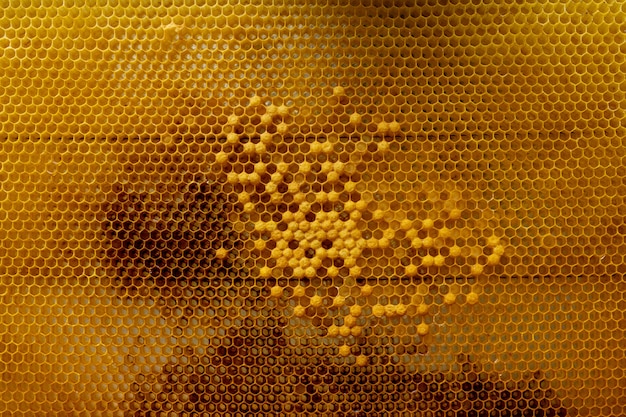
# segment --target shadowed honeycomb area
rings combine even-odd
[[[119,202],[103,206],[107,214],[105,226],[110,247],[107,251],[106,258],[113,269],[112,273],[114,285],[120,290],[120,295],[131,297],[156,295],[173,298],[203,298],[212,281],[232,277],[245,277],[247,274],[243,265],[245,261],[237,253],[241,248],[227,216],[233,211],[234,204],[228,202],[228,195],[220,191],[220,186],[211,185],[201,175],[199,179],[181,178],[182,182],[177,186],[174,181],[160,184],[150,184],[151,191],[142,186],[137,190],[120,192],[117,196]],[[220,251],[229,250],[228,256],[221,256]]]
[[[626,5],[622,1],[506,0],[347,0],[292,1],[0,0],[0,416],[427,416],[582,416],[621,417],[625,414],[626,242],[625,60]]]
[[[279,414],[353,416],[418,415],[493,416],[512,417],[532,416],[553,417],[569,415],[553,391],[542,377],[540,370],[526,375],[519,381],[502,381],[497,375],[481,371],[479,366],[465,361],[456,373],[416,372],[394,362],[389,356],[381,355],[379,364],[362,368],[333,364],[324,349],[297,349],[281,348],[272,335],[263,344],[257,339],[237,337],[228,340],[231,345],[208,349],[204,354],[185,353],[185,348],[180,349],[179,357],[166,366],[160,374],[140,375],[132,386],[133,398],[128,416],[156,415],[160,412],[188,413],[198,415],[213,415],[217,413],[236,413],[266,416]],[[308,359],[302,360],[297,357],[304,354]],[[247,368],[245,374],[240,372],[241,368]]]

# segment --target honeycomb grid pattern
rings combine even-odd
[[[270,1],[0,0],[0,415],[15,416],[615,416],[625,415],[626,241],[625,59],[626,4],[619,1],[467,1]]]

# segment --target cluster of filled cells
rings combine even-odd
[[[360,336],[372,319],[428,315],[429,304],[422,302],[428,292],[426,284],[414,289],[410,300],[385,297],[377,279],[391,276],[418,279],[437,275],[441,270],[458,272],[460,278],[478,277],[487,269],[499,265],[505,249],[501,238],[489,229],[480,230],[481,240],[472,239],[473,246],[466,243],[474,231],[462,218],[465,211],[460,192],[440,181],[436,183],[411,181],[419,169],[417,164],[401,165],[395,157],[403,151],[396,146],[403,141],[401,123],[379,121],[371,135],[361,134],[344,137],[332,134],[307,137],[295,137],[289,133],[293,130],[294,109],[284,105],[274,105],[258,96],[252,96],[243,115],[231,114],[211,160],[211,175],[226,194],[234,195],[233,213],[228,218],[250,258],[250,275],[267,281],[276,309],[286,303],[288,315],[297,318],[336,316],[333,320],[322,320],[323,336],[343,340]],[[439,302],[449,305],[455,304],[463,286],[454,283]],[[337,114],[346,98],[344,87],[338,86],[331,91]],[[348,118],[355,129],[370,130],[358,113],[351,113]],[[215,252],[215,258],[226,260],[241,253],[229,254],[229,247],[220,247]],[[471,290],[460,297],[470,305],[479,302],[479,294]],[[429,333],[429,324],[422,321],[416,324],[416,334],[422,338]],[[336,352],[341,356],[350,356],[351,346],[340,342]],[[368,358],[359,354],[355,362],[365,366]],[[403,207],[399,200],[400,194],[405,202]]]
[[[432,305],[449,310],[456,304],[471,306],[479,302],[482,286],[472,284],[499,266],[505,253],[505,242],[476,209],[466,207],[458,186],[452,181],[418,178],[422,165],[411,150],[416,139],[405,137],[399,122],[378,122],[372,130],[356,112],[348,115],[355,129],[374,132],[342,136],[331,134],[294,136],[294,113],[305,113],[310,109],[271,104],[270,100],[253,95],[246,106],[228,117],[221,135],[194,146],[195,152],[206,151],[196,173],[176,174],[174,168],[182,162],[153,151],[184,150],[188,145],[162,140],[148,147],[159,162],[136,176],[150,178],[164,170],[167,178],[151,185],[137,179],[113,186],[113,200],[103,206],[106,216],[107,259],[113,281],[123,297],[152,297],[165,306],[175,299],[181,308],[199,304],[223,315],[231,302],[245,309],[270,308],[291,320],[286,332],[293,338],[324,338],[334,345],[334,354],[364,367],[370,359],[357,348],[359,338],[378,339],[381,329],[400,326],[416,344],[426,343],[432,331]],[[226,281],[253,280],[262,290],[253,292],[268,303],[259,308],[247,297],[206,302]],[[336,113],[341,113],[347,94],[339,85],[331,90]],[[129,163],[131,178],[136,167]]]

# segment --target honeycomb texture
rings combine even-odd
[[[0,0],[0,416],[620,416],[626,415],[626,261],[626,147],[625,143],[626,3],[619,1],[428,0],[424,1],[296,1]]]

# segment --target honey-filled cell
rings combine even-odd
[[[623,6],[590,0],[576,2],[437,1],[333,0],[297,4],[288,1],[146,2],[65,2],[49,0],[4,4],[0,9],[0,249],[0,414],[10,416],[97,416],[374,415],[621,416],[624,402],[624,243],[624,62]]]

